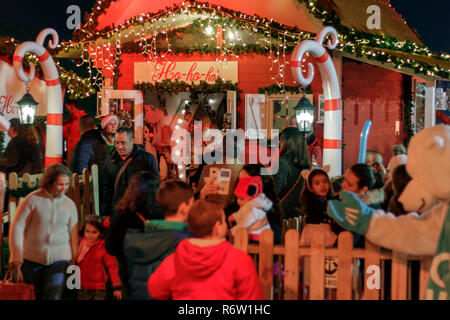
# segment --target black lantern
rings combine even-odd
[[[296,118],[299,130],[303,133],[306,134],[312,131],[312,124],[313,126],[315,108],[307,98],[303,96],[298,103],[294,108]]]
[[[33,124],[34,122],[37,106],[39,103],[35,101],[33,97],[29,92],[29,88],[27,86],[27,91],[20,101],[16,102],[19,106],[20,122],[23,124]]]

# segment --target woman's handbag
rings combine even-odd
[[[0,300],[35,300],[35,296],[34,285],[24,283],[23,277],[19,267],[17,274],[17,278],[15,283],[13,280],[13,271],[8,270],[4,278],[0,283]]]

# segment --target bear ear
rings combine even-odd
[[[330,165],[328,163],[327,165],[323,166],[323,170],[327,173],[329,173],[330,169]]]
[[[302,174],[303,179],[307,181],[308,179],[308,177],[310,173],[312,170],[304,169],[306,170],[302,170],[301,172],[301,176]]]
[[[426,146],[428,150],[432,150],[436,149],[441,151],[442,153],[444,149],[444,140],[442,137],[438,136],[434,136],[428,141]]]

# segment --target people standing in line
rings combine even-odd
[[[159,170],[155,157],[144,150],[142,146],[134,144],[134,137],[132,129],[124,127],[120,127],[115,134],[115,150],[112,155],[105,163],[103,176],[104,180],[102,188],[101,215],[108,215],[112,217],[115,215],[114,207],[123,196],[130,180],[133,175],[140,171],[150,171],[159,177]]]
[[[94,119],[89,116],[82,116],[79,122],[79,128],[81,136],[74,150],[70,166],[71,170],[75,173],[82,174],[84,169],[87,168],[90,172],[92,165],[96,164],[98,166],[100,177],[104,166],[109,153],[107,145],[100,132],[96,127]],[[99,179],[100,182],[103,179]]]
[[[39,138],[35,129],[34,126],[21,124],[19,118],[12,118],[10,121],[10,126],[8,131],[8,135],[11,139],[9,142],[3,155],[0,159],[0,171],[5,173],[6,177],[12,172],[16,172],[19,177],[23,176],[24,173],[37,174],[42,172],[42,154],[39,142]]]
[[[192,300],[264,300],[261,284],[251,257],[242,251],[233,247],[226,241],[227,225],[224,212],[220,205],[204,200],[196,200],[190,209],[188,215],[188,224],[195,237],[182,240],[178,245],[175,251],[165,259],[148,280],[148,291],[150,296],[155,299]]]
[[[77,300],[105,300],[107,296],[106,285],[108,274],[111,278],[115,298],[120,300],[122,295],[121,290],[121,284],[118,272],[118,267],[116,259],[105,251],[104,239],[106,231],[102,217],[96,216],[91,216],[85,221],[80,233],[81,240],[77,254],[77,264],[80,268],[81,282],[81,289],[77,295]]]
[[[186,238],[192,237],[187,223],[188,217],[188,212],[194,201],[193,195],[193,191],[190,185],[182,181],[176,180],[169,180],[162,183],[158,191],[156,200],[164,215],[164,220],[155,219],[145,222],[145,231],[132,229],[128,229],[125,239],[124,246],[124,250],[128,263],[128,268],[130,275],[131,298],[134,300],[146,300],[150,299],[147,287],[147,281],[152,274],[167,256],[174,252],[180,241]]]
[[[9,241],[10,251],[10,269],[15,272],[22,271],[24,282],[34,285],[36,300],[61,300],[66,283],[65,279],[67,267],[75,263],[78,246],[78,215],[76,207],[73,201],[65,195],[70,185],[72,173],[66,166],[59,164],[54,164],[45,169],[40,188],[26,196],[19,206],[14,216],[10,229]]]
[[[163,219],[164,217],[156,201],[156,197],[160,182],[159,176],[151,172],[141,171],[132,176],[123,196],[117,204],[115,208],[116,213],[112,218],[106,234],[105,245],[106,251],[110,254],[116,257],[118,262],[120,279],[122,283],[122,298],[128,300],[131,296],[129,279],[128,264],[124,251],[124,241],[126,233],[128,229],[135,229],[143,231],[145,221],[156,219]]]
[[[292,127],[287,127],[280,134],[279,142],[280,144],[280,154],[278,171],[275,175],[276,189],[279,196],[281,205],[283,210],[283,219],[286,219],[299,216],[300,202],[300,193],[303,183],[303,179],[301,175],[301,171],[310,168],[309,154],[304,135],[300,132],[298,128]]]
[[[110,154],[113,152],[115,148],[114,139],[119,123],[119,121],[116,115],[106,115],[101,121],[101,125],[102,129],[101,134],[106,143],[107,146]]]
[[[336,198],[332,192],[330,180],[326,171],[325,170],[318,168],[309,171],[305,171],[304,176],[305,182],[301,193],[302,213],[304,220],[304,226],[301,233],[300,240],[300,246],[311,246],[311,236],[317,229],[323,232],[325,236],[325,246],[330,247],[334,245],[337,239],[337,235],[344,230],[335,223],[326,213],[328,200]]]
[[[237,198],[237,202],[240,207],[238,211],[232,214],[227,218],[230,225],[234,222],[237,224],[229,230],[234,237],[239,228],[243,228],[247,229],[250,241],[255,242],[259,242],[260,233],[266,229],[271,229],[267,216],[267,212],[271,209],[273,204],[271,200],[266,197],[262,190],[263,188],[261,177],[257,176],[247,176],[240,178],[235,190],[235,194]]]
[[[308,148],[309,151],[311,164],[316,165],[314,166],[322,167],[323,156],[322,153],[322,149],[319,142],[314,133],[315,132],[310,132],[306,137],[306,141]]]
[[[341,188],[342,191],[350,191],[354,193],[367,205],[375,209],[380,209],[382,204],[384,200],[384,191],[381,189],[375,189],[376,183],[376,179],[374,171],[369,165],[360,163],[352,166],[345,173]]]

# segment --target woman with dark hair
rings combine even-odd
[[[38,135],[34,126],[28,126],[21,124],[19,118],[14,118],[10,120],[10,127],[8,131],[8,135],[11,139],[9,142],[4,154],[2,158],[0,158],[0,171],[4,172],[7,175],[12,172],[16,172],[20,178],[24,173],[35,174],[42,172],[42,153],[40,148]]]
[[[283,214],[282,218],[286,219],[299,216],[300,202],[300,193],[303,183],[303,179],[301,175],[301,171],[310,168],[310,161],[309,154],[304,135],[300,132],[298,128],[292,127],[288,127],[281,132],[279,137],[280,149],[280,155],[278,171],[275,176],[276,190],[280,199],[280,203],[283,210]]]
[[[69,187],[72,174],[68,168],[60,164],[53,164],[46,169],[39,189],[26,196],[19,206],[12,222],[10,230],[9,243],[11,252],[10,259],[10,269],[15,272],[22,271],[24,282],[34,285],[36,300],[60,300],[66,283],[65,278],[67,267],[75,262],[78,246],[78,215],[76,207],[73,201],[65,195]]]
[[[239,174],[239,178],[246,176],[260,176],[262,180],[263,186],[262,192],[271,200],[273,204],[271,209],[267,213],[267,218],[274,233],[274,240],[275,244],[281,244],[281,238],[282,228],[281,224],[282,210],[280,206],[279,201],[278,195],[276,191],[274,178],[270,175],[261,175],[261,169],[265,167],[260,164],[246,164],[241,170]]]
[[[130,299],[129,275],[127,265],[127,261],[124,252],[124,239],[128,228],[144,230],[144,222],[147,220],[160,219],[164,219],[164,215],[157,204],[156,197],[160,182],[159,176],[147,171],[142,171],[133,175],[123,196],[116,205],[115,209],[117,213],[113,218],[107,232],[105,243],[106,252],[116,257],[119,265],[119,274],[122,284],[122,295],[123,299]]]

